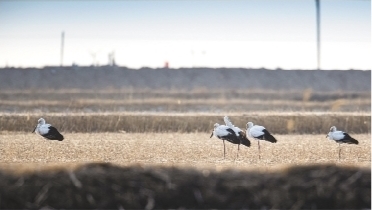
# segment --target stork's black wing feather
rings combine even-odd
[[[248,147],[250,147],[251,143],[250,142],[246,135],[247,134],[243,131],[242,130],[239,134],[239,138],[241,143],[242,144]]]
[[[51,140],[55,140],[62,141],[64,138],[55,127],[51,126],[50,125],[49,129],[48,133],[47,133],[41,136],[43,136],[43,137],[48,139]]]
[[[276,143],[277,141],[274,136],[272,136],[265,128],[263,131],[264,133],[263,137],[265,138],[263,139],[272,143]]]
[[[221,136],[218,138],[229,141],[231,143],[236,144],[240,144],[240,140],[239,139],[236,135],[234,131],[230,128],[227,128],[229,129],[225,129],[229,132],[229,134],[225,136]]]
[[[342,143],[353,144],[357,144],[359,143],[356,139],[352,138],[349,134],[344,132],[343,135],[344,133],[344,138],[341,140],[340,141],[344,142]]]

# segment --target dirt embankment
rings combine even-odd
[[[46,67],[42,69],[31,68],[27,69],[20,69],[12,68],[0,69],[0,89],[4,90],[19,89],[34,89],[39,88],[62,89],[106,89],[110,88],[119,89],[133,88],[144,89],[182,90],[203,89],[254,89],[277,90],[296,90],[301,91],[307,89],[311,89],[315,91],[350,91],[369,92],[371,88],[371,71],[349,70],[341,71],[337,70],[331,71],[303,70],[277,70],[255,69],[212,69],[208,68],[180,69],[143,69],[135,70],[122,67]]]
[[[160,167],[119,167],[109,164],[88,164],[74,170],[61,170],[39,171],[15,175],[4,171],[0,171],[0,208],[25,208],[88,209],[92,208],[105,209],[168,209],[187,208],[200,209],[204,208],[231,209],[272,209],[354,209],[371,208],[371,169],[349,168],[332,165],[295,166],[285,170],[267,173],[230,170],[219,172],[214,171]]]

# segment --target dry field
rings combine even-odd
[[[359,140],[360,145],[341,145],[341,160],[338,162],[338,145],[332,141],[327,140],[324,135],[275,135],[279,142],[275,144],[262,142],[261,147],[262,159],[258,160],[258,150],[256,141],[252,140],[251,148],[241,146],[238,159],[237,157],[237,146],[226,142],[227,154],[224,160],[223,155],[223,142],[215,138],[209,138],[210,133],[189,133],[185,134],[173,133],[148,133],[144,134],[138,133],[65,133],[65,140],[61,142],[45,140],[36,134],[26,133],[11,133],[1,135],[0,146],[1,164],[10,166],[27,165],[57,165],[93,162],[109,162],[124,165],[142,164],[147,165],[180,166],[190,166],[203,168],[210,167],[217,169],[229,168],[242,169],[268,169],[286,165],[302,165],[320,163],[332,163],[344,165],[365,166],[369,167],[371,162],[370,142],[371,134],[356,134],[352,136]]]
[[[275,144],[262,142],[261,147],[262,160],[258,160],[257,145],[254,139],[250,148],[242,146],[237,159],[237,146],[227,143],[227,157],[223,158],[223,142],[215,138],[209,138],[209,133],[64,133],[66,139],[61,142],[45,140],[36,134],[7,132],[0,135],[0,168],[0,208],[55,209],[89,209],[93,208],[106,209],[148,209],[181,208],[236,209],[247,208],[260,209],[264,208],[285,209],[368,209],[371,204],[371,175],[370,170],[371,158],[370,145],[371,134],[356,134],[352,136],[360,141],[360,145],[342,145],[342,158],[338,161],[338,145],[326,139],[324,135],[275,135],[279,142]]]
[[[34,90],[0,91],[0,208],[55,209],[81,208],[120,209],[186,208],[267,209],[369,208],[371,204],[370,193],[371,136],[370,93],[316,92],[309,90],[298,92],[262,91],[258,90],[242,91],[213,91],[201,89],[188,91],[130,90],[95,91],[77,90],[38,91]],[[258,159],[257,141],[253,140],[250,148],[242,146],[237,159],[237,146],[226,142],[227,154],[223,159],[223,144],[221,140],[209,137],[215,122],[223,123],[223,115],[229,115],[235,125],[244,128],[248,121],[263,125],[278,138],[278,144],[262,142],[261,147],[262,159]],[[31,132],[40,116],[58,128],[66,138],[62,142],[48,141]],[[338,145],[324,138],[332,125],[347,131],[359,141],[360,145],[341,145],[341,160],[338,160]]]

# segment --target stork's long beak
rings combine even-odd
[[[213,131],[210,137],[211,139],[213,135],[213,134]]]
[[[36,125],[32,132],[33,133],[34,133],[37,127]]]

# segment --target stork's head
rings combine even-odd
[[[34,133],[36,129],[40,127],[40,126],[45,124],[45,120],[42,118],[41,117],[38,121],[38,124],[37,124],[32,132],[33,133]]]
[[[330,128],[330,132],[334,132],[338,129],[334,126],[333,126]]]
[[[214,126],[214,130],[213,129],[212,133],[210,137],[211,139],[214,134],[214,131],[219,125],[220,126],[218,123],[215,123]]]
[[[45,120],[42,118],[41,117],[38,121],[38,124],[41,125],[45,124]]]
[[[247,129],[253,127],[253,123],[252,122],[248,122],[246,125],[246,127]]]

